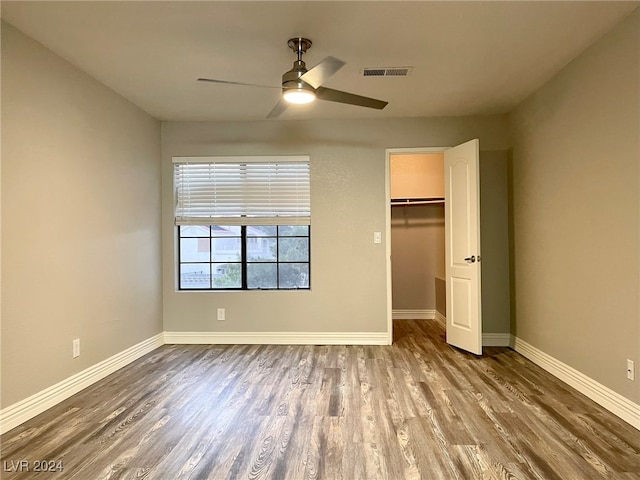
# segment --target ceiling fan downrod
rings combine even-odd
[[[297,55],[297,61],[301,62],[302,56],[312,45],[311,40],[304,38],[300,37],[296,37],[288,40],[288,45]]]

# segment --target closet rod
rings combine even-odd
[[[426,198],[404,199],[392,199],[391,204],[392,206],[396,205],[400,205],[404,206],[409,205],[418,205],[429,204],[444,203],[445,199],[442,197],[433,197],[431,198]]]

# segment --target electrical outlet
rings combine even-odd
[[[218,308],[217,311],[217,320],[220,321],[225,321],[226,314],[224,308]]]
[[[80,340],[79,338],[73,340],[72,345],[73,358],[76,358],[80,356]]]
[[[627,377],[630,381],[635,379],[635,374],[634,361],[629,359],[627,359]]]

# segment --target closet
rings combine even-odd
[[[445,312],[444,279],[445,275],[444,155],[441,151],[428,153],[394,153],[390,155],[391,239],[392,289],[392,307],[393,319],[420,319],[435,318],[437,312],[444,316]]]

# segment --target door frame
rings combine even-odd
[[[391,201],[390,192],[391,188],[390,167],[390,160],[392,155],[397,154],[442,153],[452,146],[442,146],[440,147],[424,147],[402,148],[390,148],[386,149],[385,166],[385,206],[386,210],[385,221],[385,238],[386,272],[387,316],[387,341],[390,346],[393,342],[392,296],[391,245]]]

